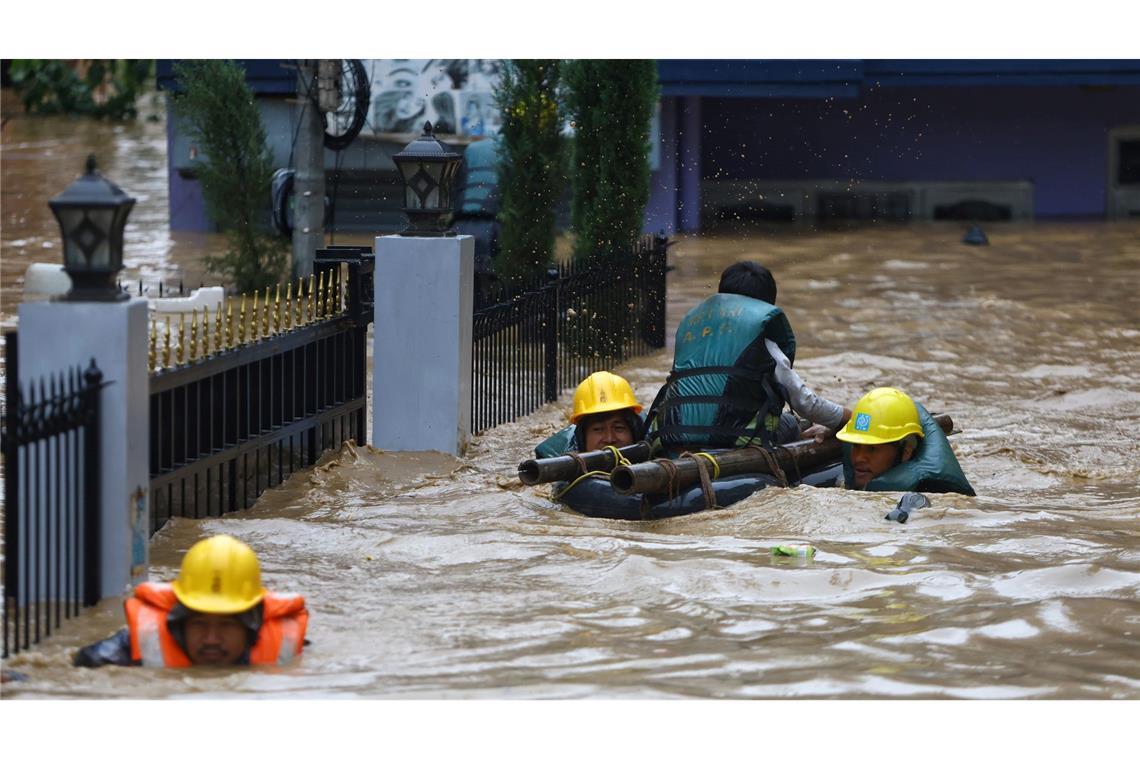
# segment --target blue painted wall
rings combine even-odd
[[[891,181],[980,181],[1029,180],[1035,184],[1036,216],[1101,215],[1105,212],[1108,128],[1140,123],[1140,87],[1086,88],[1072,86],[882,87],[871,88],[856,98],[794,99],[704,98],[703,179],[847,179]]]

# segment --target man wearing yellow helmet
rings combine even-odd
[[[629,384],[624,378],[606,371],[599,371],[590,375],[576,388],[573,400],[573,410],[570,420],[575,426],[575,440],[578,450],[583,452],[597,450],[607,446],[626,447],[642,437],[642,421],[639,415],[643,408],[637,401]]]
[[[877,491],[955,492],[973,496],[975,492],[962,471],[942,430],[925,409],[900,390],[881,386],[865,394],[854,407],[851,418],[836,437],[845,443],[843,452],[845,480],[848,488]]]
[[[605,371],[599,371],[588,376],[576,387],[570,419],[572,424],[546,439],[535,448],[536,458],[560,456],[572,450],[580,452],[593,451],[609,446],[624,447],[644,438],[644,423],[641,415],[642,407],[638,402],[628,382],[618,375]]]
[[[300,654],[309,617],[302,596],[271,593],[261,586],[259,561],[251,548],[229,535],[219,535],[197,542],[185,555],[178,575],[173,583],[141,583],[125,605],[128,627],[109,638],[79,650],[74,664],[89,667],[111,664],[159,667],[220,666],[259,664],[285,664]]]

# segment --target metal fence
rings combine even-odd
[[[648,236],[640,240],[630,254],[596,257],[584,263],[573,262],[550,267],[544,279],[515,290],[504,289],[480,291],[473,329],[472,431],[477,433],[532,412],[544,403],[557,400],[563,388],[573,387],[587,375],[665,346],[665,307],[666,237]]]
[[[84,607],[96,604],[100,597],[100,531],[101,525],[99,395],[103,375],[94,362],[85,370],[78,368],[28,384],[26,392],[22,391],[17,372],[18,334],[12,331],[4,337],[8,376],[2,446],[4,457],[4,565],[3,658],[39,642]]]
[[[265,489],[285,481],[294,471],[314,464],[322,452],[351,439],[363,444],[366,439],[366,332],[372,317],[372,255],[369,248],[336,246],[318,251],[307,292],[300,283],[295,302],[291,296],[270,306],[268,293],[261,313],[255,304],[248,317],[243,306],[239,315],[217,316],[211,341],[209,320],[203,319],[203,334],[179,330],[178,346],[204,344],[203,358],[156,370],[150,380],[150,530],[155,533],[170,517],[207,517],[248,508]],[[152,329],[152,363],[157,350]],[[239,345],[233,346],[233,331],[239,332]],[[169,365],[169,337],[163,357]]]

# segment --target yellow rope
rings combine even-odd
[[[602,471],[590,471],[581,475],[573,481],[564,489],[553,495],[554,500],[559,500],[582,481],[590,477],[599,477],[609,481],[609,473]]]
[[[601,450],[611,451],[614,458],[615,464],[615,468],[618,466],[627,466],[632,464],[620,451],[617,447],[610,445],[605,447]]]
[[[700,457],[707,459],[713,465],[713,480],[720,478],[720,472],[719,463],[713,455],[707,452],[699,451],[692,454],[693,458]]]

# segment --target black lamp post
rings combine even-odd
[[[425,123],[423,134],[393,158],[401,174],[405,189],[405,214],[409,217],[410,227],[399,234],[410,236],[442,236],[455,234],[444,225],[445,217],[452,212],[453,199],[452,194],[457,172],[462,162],[462,156],[434,138],[430,121]]]
[[[71,278],[72,288],[62,299],[70,301],[118,301],[130,298],[116,286],[116,276],[122,268],[124,227],[135,200],[97,171],[95,158],[92,154],[86,161],[86,173],[48,203],[60,226],[63,239],[64,268]]]

